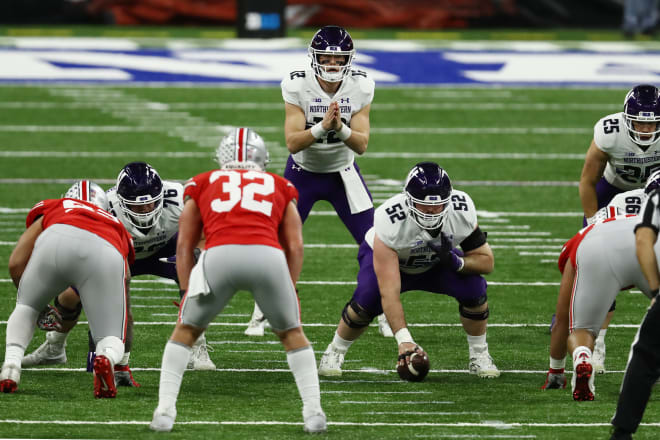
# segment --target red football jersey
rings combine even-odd
[[[281,248],[278,238],[278,229],[290,200],[297,199],[298,193],[294,186],[286,179],[273,173],[251,170],[223,170],[205,172],[194,177],[185,184],[184,199],[191,197],[196,203],[201,213],[206,244],[206,249],[219,245],[234,244],[258,244]]]
[[[43,216],[42,226],[44,230],[54,224],[66,224],[92,232],[110,243],[132,264],[135,258],[132,239],[121,222],[109,213],[90,203],[81,200],[66,198],[61,199],[50,199],[39,202],[30,210],[26,219],[26,227],[28,227],[41,216]]]

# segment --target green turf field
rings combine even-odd
[[[555,262],[562,244],[582,226],[577,183],[596,119],[619,110],[625,89],[519,89],[493,88],[377,89],[371,115],[372,129],[368,152],[357,160],[378,203],[398,192],[410,166],[423,159],[437,160],[448,172],[456,188],[467,191],[474,200],[495,255],[495,271],[488,276],[491,315],[488,336],[491,354],[502,373],[499,379],[481,380],[467,374],[467,342],[459,323],[458,308],[453,299],[420,292],[406,293],[403,301],[412,334],[430,355],[432,371],[422,384],[403,383],[395,372],[396,344],[371,328],[348,352],[342,378],[321,380],[322,400],[329,422],[328,438],[423,438],[588,439],[607,438],[629,347],[648,302],[639,292],[621,294],[608,337],[607,374],[596,378],[597,394],[595,402],[573,402],[569,390],[540,391],[548,365],[549,327],[560,279]],[[287,156],[283,134],[283,107],[279,88],[127,88],[2,86],[0,98],[0,266],[6,267],[12,246],[22,232],[26,211],[39,199],[59,197],[74,179],[89,177],[109,189],[122,165],[133,160],[148,160],[165,179],[182,180],[213,167],[212,155],[226,125],[253,125],[267,141],[273,161],[270,170],[281,173]],[[67,366],[24,370],[17,394],[0,396],[0,437],[157,438],[147,427],[156,404],[161,356],[177,312],[171,301],[178,298],[176,286],[154,279],[137,277],[131,286],[136,324],[131,364],[141,389],[121,389],[115,400],[94,400],[91,375],[84,372],[87,347],[86,325],[79,325],[69,338]],[[178,405],[177,425],[168,438],[303,438],[301,404],[283,352],[274,335],[251,339],[242,334],[253,307],[248,293],[240,292],[206,332],[218,372],[186,372]],[[327,204],[318,204],[304,227],[305,262],[299,287],[304,327],[319,357],[332,338],[342,307],[351,296],[357,272],[356,251],[352,239]],[[6,321],[14,306],[16,291],[6,272],[0,283],[0,339],[4,340]],[[637,439],[660,438],[660,401],[652,397]],[[29,352],[44,340],[44,334],[37,331]]]

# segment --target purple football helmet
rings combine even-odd
[[[118,175],[116,187],[116,192],[121,210],[129,222],[134,226],[140,228],[151,228],[158,220],[162,212],[163,187],[162,180],[154,168],[144,162],[133,162],[124,166]]]
[[[415,165],[408,174],[404,188],[404,192],[407,197],[407,203],[410,215],[417,225],[424,229],[433,230],[441,227],[450,206],[449,204],[452,191],[452,186],[448,175],[439,165],[433,162],[422,162]],[[419,209],[415,204],[426,206],[443,206],[442,211],[435,213],[426,213]]]
[[[660,91],[656,86],[645,84],[636,86],[627,93],[624,103],[624,119],[629,137],[637,144],[641,146],[648,146],[654,144],[659,138],[660,126]],[[635,129],[633,122],[647,123],[651,122],[656,124],[654,130],[650,132],[643,132]],[[641,137],[648,137],[648,140]]]
[[[352,38],[346,30],[338,26],[325,26],[318,30],[312,39],[308,51],[311,61],[311,65],[317,76],[326,81],[331,82],[339,82],[350,73],[351,64],[355,54]],[[319,62],[320,55],[337,55],[346,57],[343,65],[336,65],[332,66],[324,65]]]
[[[660,170],[656,170],[650,175],[646,182],[644,190],[645,194],[648,195],[657,189],[660,188]]]

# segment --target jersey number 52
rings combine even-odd
[[[219,198],[212,200],[211,205],[212,210],[219,213],[228,212],[240,202],[240,206],[244,209],[251,211],[262,213],[267,216],[271,215],[272,207],[272,203],[266,200],[257,201],[254,197],[256,195],[267,196],[274,193],[274,180],[272,176],[266,173],[254,171],[250,171],[243,173],[228,171],[217,171],[212,173],[209,179],[210,184],[221,178],[226,177],[226,180],[222,184],[222,194],[226,194],[229,197],[224,200]]]

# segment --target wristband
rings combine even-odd
[[[351,135],[352,131],[348,126],[343,123],[342,122],[342,126],[339,131],[336,132],[337,137],[341,140],[344,141],[348,139]]]
[[[399,345],[403,343],[414,343],[414,342],[410,333],[406,327],[403,327],[396,332],[394,336],[396,340]]]
[[[328,131],[323,128],[322,123],[321,121],[310,128],[310,132],[315,139],[319,139],[323,137],[327,134]]]

